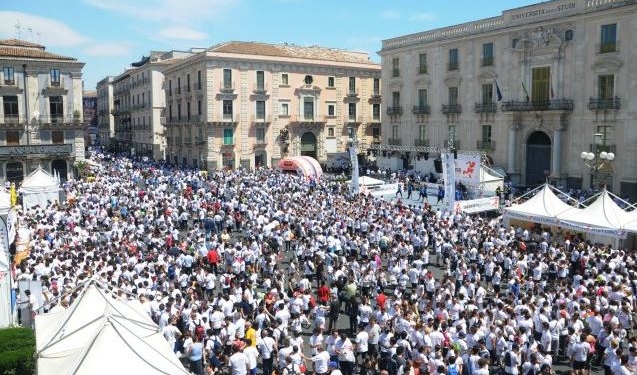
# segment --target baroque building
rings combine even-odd
[[[489,160],[505,169],[515,184],[536,185],[548,179],[559,186],[581,188],[605,186],[621,195],[637,198],[637,96],[637,49],[631,47],[637,25],[637,3],[631,0],[554,0],[501,12],[500,16],[384,40],[381,49],[384,107],[382,124],[383,144],[444,147],[452,140],[456,149],[484,151]],[[581,151],[614,152],[617,158],[593,173],[580,158]],[[389,158],[405,158],[403,153]],[[414,151],[409,158],[418,157]]]

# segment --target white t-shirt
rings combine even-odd
[[[247,373],[248,358],[244,353],[240,352],[235,352],[229,359],[229,365],[231,369],[231,375],[246,375]]]
[[[360,353],[366,353],[368,350],[368,346],[369,334],[365,331],[361,331],[357,334],[356,339],[356,351]]]
[[[312,357],[312,361],[314,365],[314,369],[316,373],[320,374],[324,374],[328,372],[328,368],[330,359],[330,356],[328,352],[324,350],[324,351],[320,352],[316,355]]]

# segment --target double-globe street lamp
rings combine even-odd
[[[591,180],[591,185],[595,187],[597,180],[597,176],[598,174],[606,164],[612,162],[616,155],[612,152],[603,151],[599,152],[599,147],[598,147],[602,140],[603,134],[599,133],[593,134],[594,140],[594,145],[593,152],[587,151],[582,151],[580,156],[584,163],[586,167],[590,169],[592,177]]]

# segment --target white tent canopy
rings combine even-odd
[[[38,205],[43,208],[47,206],[49,201],[52,202],[60,201],[60,190],[58,180],[53,176],[40,167],[34,171],[22,182],[20,189],[22,193],[23,205],[25,209]]]
[[[0,189],[0,216],[6,216],[10,210],[11,206],[10,193],[3,189]]]
[[[504,217],[509,218],[548,224],[557,224],[558,220],[557,215],[574,208],[563,201],[553,192],[550,185],[545,184],[541,187],[537,188],[534,196],[521,204],[513,205],[504,209]]]
[[[504,177],[499,175],[497,172],[486,166],[482,165],[480,169],[480,182],[482,186],[483,195],[489,196],[494,195],[498,187],[502,190],[504,189]]]
[[[108,369],[109,373],[122,374],[188,374],[160,332],[157,325],[152,321],[140,303],[135,300],[127,301],[101,288],[96,281],[89,281],[77,300],[67,309],[61,312],[36,316],[35,325],[38,375],[59,374],[96,374]]]
[[[362,176],[360,177],[359,178],[359,184],[360,186],[381,185],[385,184],[385,181],[377,179],[367,176]],[[350,180],[346,182],[349,184],[352,181]]]
[[[13,316],[11,302],[11,282],[10,265],[7,251],[9,247],[3,242],[7,240],[5,237],[4,240],[0,242],[0,328],[8,327],[13,324]],[[5,223],[0,223],[3,227]]]
[[[557,215],[559,222],[562,226],[568,226],[573,228],[614,237],[626,237],[622,228],[629,222],[634,219],[634,215],[625,211],[615,203],[609,193],[605,190],[596,195],[598,196],[593,197],[594,201],[589,205],[583,209],[572,208],[572,209]]]

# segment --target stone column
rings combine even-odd
[[[559,180],[561,173],[561,143],[562,129],[558,128],[553,131],[552,153],[551,158],[551,177]]]
[[[516,150],[518,149],[516,146],[516,138],[518,127],[517,125],[512,125],[509,127],[508,134],[507,159],[507,173],[515,173],[516,171],[515,165],[516,157]]]

